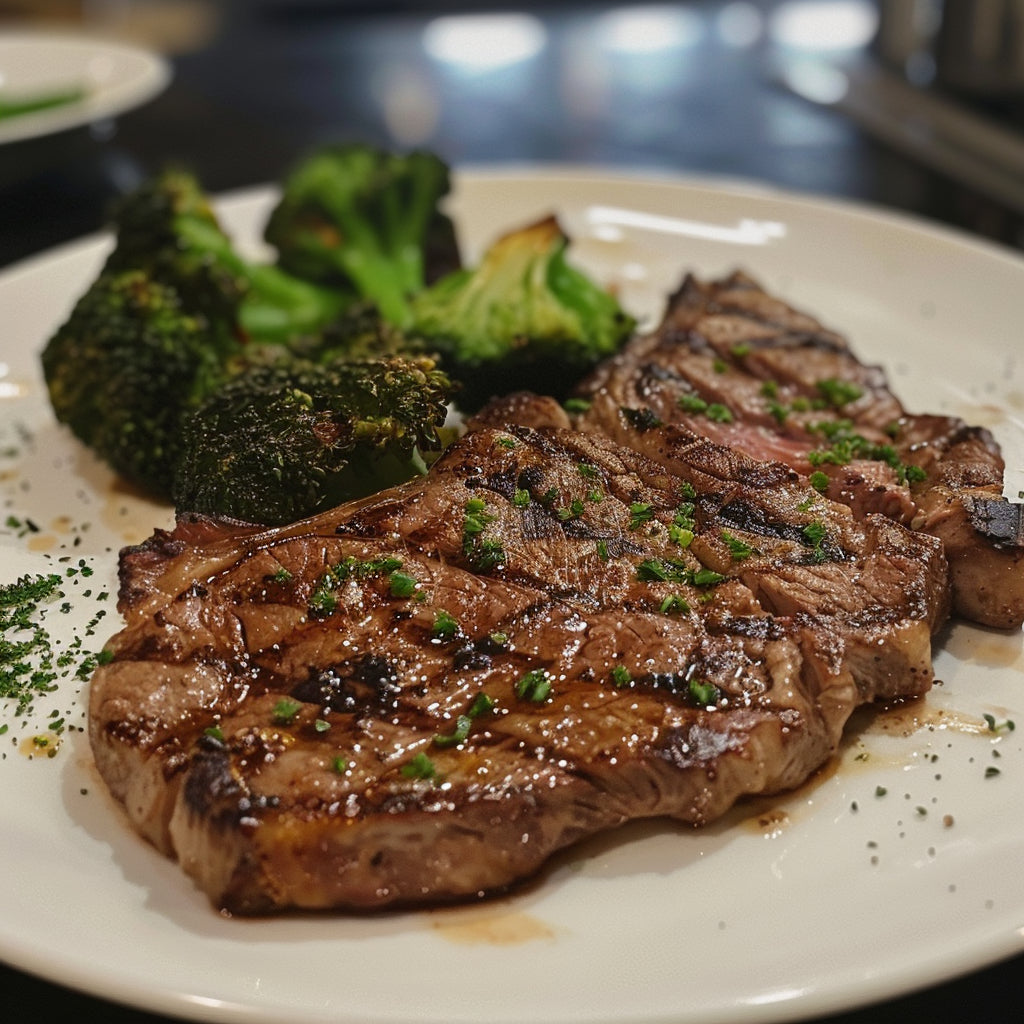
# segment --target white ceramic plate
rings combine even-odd
[[[0,888],[0,957],[31,972],[141,1007],[207,1021],[360,1024],[699,1024],[777,1021],[848,1008],[948,978],[1024,950],[1024,692],[1022,638],[956,625],[943,638],[936,662],[942,683],[923,705],[859,723],[836,765],[798,793],[744,807],[704,832],[656,824],[631,827],[571,851],[517,895],[476,907],[366,917],[334,916],[255,921],[226,919],[213,911],[179,871],[136,838],[97,782],[83,734],[69,730],[53,760],[20,752],[52,708],[80,727],[84,697],[72,678],[0,739],[0,858],[8,883]],[[688,267],[708,276],[740,266],[850,335],[863,358],[884,362],[911,408],[945,410],[991,426],[1007,451],[1009,494],[1024,488],[1024,380],[1019,329],[1024,320],[1024,260],[959,236],[868,210],[759,191],[559,169],[461,174],[453,207],[470,255],[504,229],[555,210],[576,241],[571,253],[597,276],[620,285],[626,306],[652,316]],[[73,611],[46,618],[55,641],[66,645],[99,608],[108,612],[91,646],[116,627],[112,601],[96,595],[113,587],[115,548],[169,522],[169,512],[121,489],[50,420],[35,354],[96,270],[107,243],[90,239],[22,265],[1,276],[0,485],[4,505],[3,576],[87,564],[95,575],[66,581]],[[237,236],[254,244],[270,198],[262,191],[227,198],[221,208]],[[984,716],[1022,727],[990,731]]]
[[[95,39],[85,35],[69,35],[22,31],[0,31],[0,97],[15,99],[71,89],[84,90],[83,99],[47,109],[0,120],[0,144],[35,138],[114,117],[138,106],[158,95],[171,80],[170,66],[163,58],[151,52],[127,45]]]

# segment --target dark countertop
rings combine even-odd
[[[155,46],[166,42],[175,77],[163,95],[111,125],[68,133],[44,143],[0,147],[0,267],[101,228],[111,199],[169,161],[187,163],[213,193],[277,179],[295,158],[319,142],[341,138],[433,148],[453,165],[510,162],[578,163],[750,180],[800,192],[853,199],[919,216],[1019,250],[1024,244],[1022,213],[966,184],[929,169],[924,158],[875,141],[837,110],[815,106],[775,83],[780,46],[765,30],[776,3],[693,2],[674,5],[679,46],[612,61],[595,43],[609,6],[551,2],[531,10],[547,40],[535,58],[478,76],[470,89],[456,71],[424,53],[424,29],[437,14],[466,12],[471,3],[254,2],[164,4],[110,4],[106,28],[121,31],[118,17],[135,8],[174,8],[174,17],[137,19]],[[834,1018],[837,1024],[883,1024],[914,1019],[946,1024],[981,1017],[994,1024],[1020,1020],[1024,993],[1024,956],[938,987]],[[86,997],[0,965],[0,1013],[5,1021],[101,1019],[111,1024],[155,1024],[164,1019]],[[1010,105],[987,102],[984,113],[1014,132],[1022,123]],[[847,55],[856,58],[867,50],[862,39]]]

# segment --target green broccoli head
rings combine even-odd
[[[114,205],[112,220],[117,242],[106,263],[107,270],[143,269],[156,279],[176,288],[188,308],[214,319],[235,321],[239,331],[257,340],[279,342],[317,330],[330,321],[353,300],[351,294],[303,281],[274,265],[245,260],[219,222],[208,197],[193,174],[173,167],[149,179]]]
[[[175,288],[193,311],[218,319],[236,319],[239,305],[248,288],[245,276],[221,258],[223,251],[230,249],[230,243],[197,179],[185,170],[170,168],[144,182],[136,189],[120,198],[113,207],[110,219],[117,241],[104,266],[107,272],[145,270],[151,277]]]
[[[216,390],[185,420],[181,454],[173,494],[179,511],[204,513],[267,525],[283,524],[335,503],[371,493],[408,479],[425,469],[423,453],[439,450],[450,388],[448,377],[428,357],[399,357],[315,363],[289,356],[272,365],[247,369]]]
[[[562,398],[581,375],[618,349],[634,329],[635,320],[622,309],[616,298],[566,261],[568,238],[553,216],[506,235],[492,245],[476,268],[455,271],[414,297],[412,331],[443,355],[445,366],[463,386],[459,405],[466,411],[473,411],[495,394],[525,389]]]
[[[316,335],[300,339],[289,347],[298,356],[323,363],[341,360],[355,361],[385,357],[431,354],[423,340],[400,329],[382,318],[376,306],[366,302],[358,302],[346,310]]]
[[[264,238],[276,247],[282,267],[308,280],[354,289],[361,297],[374,303],[385,319],[402,328],[410,322],[409,297],[440,275],[460,265],[454,227],[438,205],[450,188],[449,169],[437,156],[426,152],[392,154],[357,144],[325,147],[303,160],[285,180],[281,200],[270,215]]]
[[[42,366],[55,416],[117,472],[159,496],[169,497],[179,448],[179,426],[183,411],[220,377],[222,367],[238,349],[234,337],[219,324],[184,308],[177,291],[137,270],[103,272],[77,303],[65,323],[54,333],[42,352]]]

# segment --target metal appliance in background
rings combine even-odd
[[[887,66],[902,73],[913,85],[934,85],[969,98],[998,100],[1024,98],[1024,0],[879,0],[879,25],[875,48],[878,58]]]
[[[796,65],[783,69],[779,77],[784,85],[811,102],[837,110],[856,122],[866,133],[930,169],[1005,207],[1015,217],[1024,219],[1024,0],[877,0],[877,29],[868,54],[861,53],[851,60],[819,60],[813,69]],[[1005,231],[1015,245],[1024,245],[1024,220]]]

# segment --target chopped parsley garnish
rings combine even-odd
[[[515,693],[518,698],[538,703],[544,702],[550,694],[551,688],[551,681],[545,669],[536,669],[527,672],[520,677],[515,686]]]
[[[556,513],[559,520],[563,522],[578,518],[583,514],[585,508],[584,503],[581,499],[577,498],[572,500],[569,506],[565,506],[558,508]]]
[[[831,445],[827,448],[817,449],[808,453],[808,460],[814,468],[827,463],[842,466],[854,460],[866,460],[883,462],[893,470],[900,484],[923,481],[927,475],[921,467],[904,464],[893,446],[889,444],[875,444],[854,431],[852,422],[847,419],[819,423],[810,428],[815,433],[821,434]]]
[[[611,677],[613,682],[616,687],[621,688],[627,686],[632,680],[632,675],[626,667],[620,664],[615,666],[611,672]]]
[[[436,640],[446,642],[453,640],[461,634],[460,626],[457,620],[446,610],[442,609],[436,612],[431,632],[432,637]]]
[[[480,691],[474,699],[467,713],[470,718],[475,718],[493,711],[496,705],[494,699],[484,692]]]
[[[723,423],[732,422],[733,418],[732,414],[728,407],[720,403],[710,403],[699,396],[691,393],[685,393],[678,398],[678,406],[685,412],[704,415],[713,421]]]
[[[695,504],[691,501],[685,501],[677,507],[672,523],[669,527],[669,537],[671,541],[684,548],[689,547],[694,538],[696,526],[694,517],[695,513]]]
[[[513,494],[512,502],[515,507],[522,508],[526,507],[530,504],[531,498],[528,490],[522,489],[516,489]]]
[[[827,557],[823,544],[827,536],[827,529],[824,523],[819,520],[814,520],[803,527],[801,532],[803,540],[812,548],[813,555],[816,562],[824,561]]]
[[[591,406],[591,401],[581,398],[568,398],[563,402],[563,407],[567,412],[574,413],[582,413],[588,411]]]
[[[42,605],[64,596],[60,589],[61,577],[55,574],[20,577],[16,582],[0,587],[0,698],[15,702],[14,715],[20,715],[30,710],[36,697],[54,691],[59,674],[49,633],[42,625]]]
[[[691,610],[688,602],[678,594],[673,594],[666,597],[660,604],[659,609],[662,613],[668,614],[677,613],[687,613]]]
[[[840,408],[862,397],[863,389],[854,383],[833,378],[816,381],[816,388],[828,404],[835,408]]]
[[[337,609],[337,600],[334,591],[350,579],[362,580],[382,576],[390,576],[403,566],[402,559],[385,555],[376,559],[362,560],[349,556],[336,565],[329,568],[321,578],[310,597],[308,605],[310,614],[316,617],[325,617]]]
[[[492,712],[495,706],[494,700],[485,693],[481,692],[477,694],[466,713],[459,715],[456,719],[455,729],[450,733],[435,735],[434,740],[435,745],[443,747],[457,746],[468,738],[474,720],[481,716]]]
[[[992,714],[984,714],[983,717],[988,727],[989,731],[994,732],[1006,731],[1010,732],[1015,730],[1015,722],[1011,719],[1006,719],[1000,722]]]
[[[727,577],[713,570],[703,567],[695,569],[683,563],[672,559],[650,558],[639,563],[636,567],[636,575],[638,580],[649,582],[682,582],[699,588],[712,587],[723,582]]]
[[[721,538],[728,548],[733,559],[738,561],[747,559],[755,553],[755,549],[747,543],[736,537],[727,531],[723,530],[720,534]]]
[[[654,518],[654,511],[652,507],[649,503],[633,502],[630,507],[630,513],[629,530],[634,531],[639,529]]]
[[[820,470],[816,470],[810,474],[809,481],[810,485],[821,494],[827,490],[829,482],[829,478],[827,474]]]
[[[470,716],[464,714],[457,717],[455,727],[452,733],[448,734],[439,734],[434,736],[434,744],[441,747],[446,747],[455,746],[461,743],[468,737],[472,723]]]
[[[389,579],[390,591],[393,596],[398,597],[405,598],[413,596],[417,592],[418,582],[414,577],[402,572],[396,571],[390,574]]]
[[[474,498],[465,502],[463,524],[463,552],[475,572],[486,573],[504,564],[506,557],[503,546],[498,539],[481,537],[489,524],[497,517],[487,511],[485,500],[478,498]]]
[[[275,705],[272,710],[272,718],[275,724],[288,725],[292,723],[303,706],[300,702],[290,698],[282,698]]]
[[[421,750],[408,762],[401,769],[401,774],[408,778],[427,780],[432,779],[437,775],[436,764]]]
[[[337,607],[337,599],[333,592],[333,584],[324,579],[311,595],[308,604],[309,613],[315,617],[320,618],[326,617],[335,611]]]
[[[466,502],[464,508],[463,533],[464,537],[473,537],[483,532],[488,524],[493,521],[494,516],[486,511],[486,503],[483,499],[473,498]]]
[[[710,707],[717,704],[721,695],[717,687],[711,683],[694,678],[688,681],[688,695],[695,704],[701,707]]]
[[[497,539],[486,539],[479,542],[470,553],[472,567],[476,571],[485,574],[504,565],[506,561],[506,556],[503,545]]]

